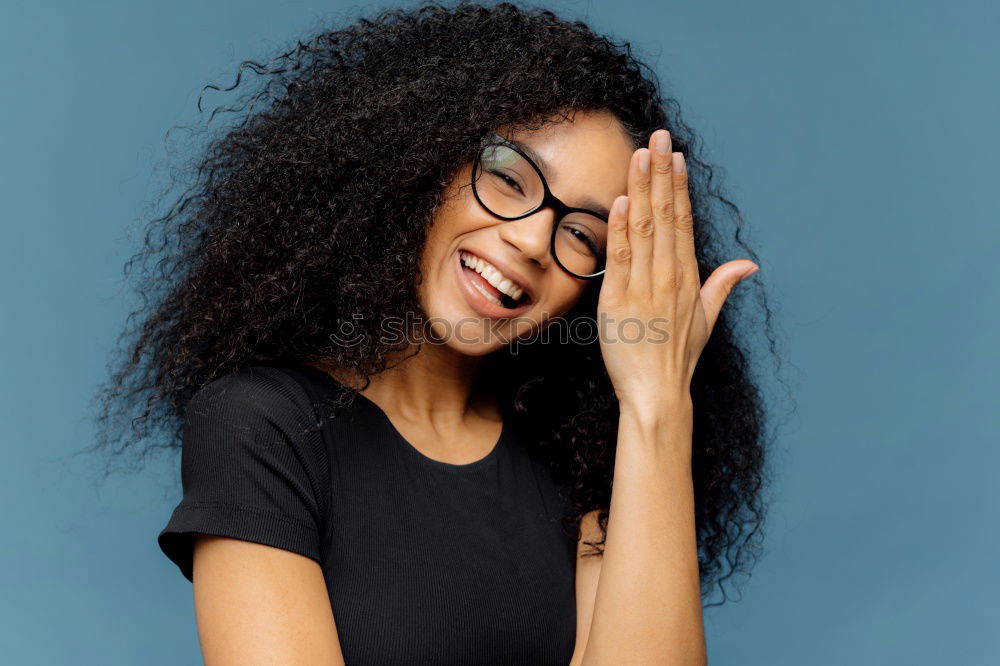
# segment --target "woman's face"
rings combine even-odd
[[[424,279],[418,295],[436,341],[466,355],[488,354],[519,338],[530,336],[571,309],[591,281],[572,276],[555,263],[549,248],[556,212],[548,207],[522,219],[505,221],[492,215],[480,206],[469,186],[472,167],[471,163],[460,169],[443,194],[443,200],[430,227],[422,261]],[[627,193],[627,170],[634,149],[617,119],[607,112],[578,112],[573,121],[545,126],[541,130],[511,135],[510,140],[533,150],[541,160],[536,162],[554,195],[568,205],[606,213],[617,196]],[[491,267],[483,272],[494,280],[501,278],[500,286],[512,291],[501,279],[508,279],[525,292],[512,310],[497,303],[510,303],[477,271],[487,263]],[[470,261],[476,265],[476,271],[466,265]]]

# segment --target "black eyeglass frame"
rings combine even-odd
[[[470,176],[471,183],[474,196],[481,207],[489,213],[498,218],[508,221],[522,219],[535,213],[543,208],[552,207],[556,213],[556,218],[552,227],[549,250],[557,265],[563,270],[573,276],[582,279],[592,279],[602,276],[606,270],[606,264],[607,252],[604,253],[604,267],[598,272],[586,275],[576,274],[561,263],[555,251],[555,238],[559,228],[559,222],[568,214],[575,212],[580,212],[589,214],[608,223],[608,217],[591,210],[583,208],[570,207],[553,195],[541,170],[525,153],[514,144],[495,133],[483,141],[477,153]],[[542,184],[544,194],[540,203],[529,211],[514,217],[503,216],[490,209],[482,200],[477,191],[475,182],[483,151],[487,148],[498,145],[505,146],[518,153],[536,172]]]

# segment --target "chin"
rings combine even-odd
[[[439,345],[461,354],[471,356],[483,356],[508,346],[512,338],[508,326],[491,327],[487,322],[470,315],[458,316],[440,316],[428,315],[430,324],[424,331],[432,344]]]
[[[455,352],[466,356],[475,357],[486,356],[506,347],[506,345],[498,344],[467,344],[451,341],[445,345]]]
[[[471,356],[480,356],[487,355],[509,346],[519,337],[527,337],[530,332],[538,329],[540,323],[526,314],[511,320],[490,320],[471,311],[467,312],[444,304],[428,303],[424,310],[427,318],[422,330],[425,337],[430,344],[439,345],[461,354]]]

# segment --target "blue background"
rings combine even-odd
[[[998,470],[998,241],[997,187],[1000,54],[996,40],[1000,4],[981,2],[645,2],[550,2],[545,5],[633,43],[679,99],[687,119],[705,139],[710,160],[725,167],[727,189],[745,214],[766,282],[775,300],[792,376],[795,410],[781,430],[773,462],[776,477],[764,556],[737,602],[706,611],[710,658],[714,664],[991,664],[1000,662]],[[122,265],[138,242],[134,221],[164,185],[154,167],[171,159],[163,135],[171,125],[201,122],[194,104],[203,83],[229,84],[239,60],[267,56],[326,19],[372,12],[377,6],[316,1],[8,2],[0,7],[0,275],[2,295],[0,414],[4,462],[0,469],[0,516],[0,645],[9,664],[171,664],[199,662],[190,585],[154,544],[179,494],[174,459],[159,459],[140,474],[96,482],[97,461],[67,456],[87,444],[92,432],[88,403],[131,299],[120,283]]]

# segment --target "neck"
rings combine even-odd
[[[461,354],[444,345],[427,343],[415,356],[412,349],[401,355],[406,360],[371,378],[369,386],[360,392],[378,405],[410,422],[438,424],[462,423],[471,412],[492,420],[500,420],[500,415],[495,392],[491,386],[481,386],[479,381],[486,357]],[[316,367],[327,372],[343,384],[359,389],[364,383],[360,377],[325,364],[315,363]]]

